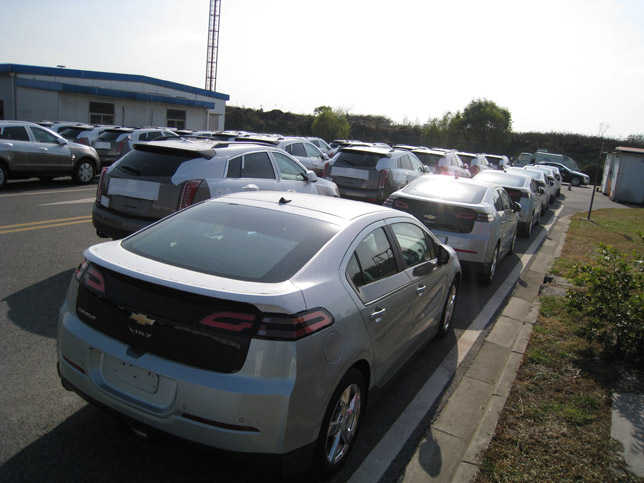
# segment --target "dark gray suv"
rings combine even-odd
[[[382,204],[390,194],[402,188],[418,177],[431,171],[414,154],[406,150],[369,146],[354,146],[341,148],[328,164],[326,171],[326,178],[336,183],[342,197],[356,200]]]
[[[9,178],[15,179],[37,177],[44,179],[49,179],[60,176],[72,176],[75,182],[85,184],[92,182],[100,167],[100,160],[94,148],[71,142],[54,132],[35,123],[20,121],[0,121],[0,188],[4,186]]]
[[[284,151],[272,145],[238,142],[221,142],[210,140],[189,140],[181,139],[135,144],[133,149],[102,172],[93,209],[93,223],[99,236],[117,239],[128,235],[168,215],[203,200],[235,192],[264,190],[277,191],[293,191],[339,197],[338,187],[332,182],[322,179]]]

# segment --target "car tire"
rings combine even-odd
[[[94,162],[86,158],[82,158],[76,165],[73,172],[72,176],[74,181],[79,184],[87,184],[91,183],[96,175],[96,168]]]
[[[440,324],[438,330],[437,336],[440,338],[445,336],[449,332],[451,328],[451,322],[454,312],[456,299],[458,291],[458,284],[455,279],[450,286],[444,308],[442,314]]]
[[[314,465],[321,474],[329,475],[337,471],[344,464],[357,436],[365,393],[364,381],[362,375],[356,368],[351,368],[342,379],[332,396],[324,416],[317,443],[314,459]]]
[[[489,285],[492,283],[498,262],[500,247],[499,243],[497,243],[492,256],[491,260],[489,264],[484,264],[482,269],[479,275],[479,279],[482,284]]]
[[[531,236],[531,232],[534,224],[534,215],[533,215],[528,223],[522,224],[520,228],[520,233],[523,238],[528,238]]]
[[[518,230],[518,226],[517,226],[514,231],[512,238],[511,243],[508,249],[507,255],[510,255],[514,253],[515,251],[515,247],[517,234]]]
[[[0,189],[4,187],[7,183],[8,179],[8,175],[7,170],[4,166],[4,165],[0,163]]]
[[[578,186],[581,184],[581,180],[577,177],[573,177],[571,180],[570,184],[573,186],[577,187]]]

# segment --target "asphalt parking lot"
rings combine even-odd
[[[170,440],[145,441],[123,428],[111,417],[63,389],[56,373],[56,316],[74,269],[81,260],[83,249],[100,242],[91,223],[91,208],[97,185],[79,187],[66,178],[48,182],[11,182],[0,194],[0,234],[3,249],[0,253],[0,326],[3,336],[0,342],[0,432],[0,481],[74,481],[78,480],[121,481],[217,480],[222,481],[258,480],[257,474],[241,461]],[[464,370],[474,358],[481,339],[491,328],[486,321],[473,325],[484,311],[493,320],[506,297],[498,293],[508,276],[538,250],[533,241],[545,235],[544,227],[538,226],[529,239],[517,239],[516,252],[501,263],[494,283],[488,287],[480,286],[473,277],[465,279],[457,304],[453,335],[433,341],[409,363],[378,403],[366,415],[356,447],[345,467],[329,481],[348,481],[376,449],[398,435],[390,432],[405,420],[409,405],[418,398],[438,369],[452,362],[448,358],[458,357],[458,367],[434,402],[425,407],[404,431],[407,439],[391,446],[380,481],[396,481],[416,450],[417,442],[430,426],[456,388]],[[590,187],[574,188],[571,192],[564,187],[561,197],[544,216],[544,223],[554,223],[558,217],[588,209],[592,191]],[[464,333],[474,336],[466,354],[453,351]],[[593,210],[617,206],[601,194],[596,194]],[[272,477],[260,477],[267,482]]]

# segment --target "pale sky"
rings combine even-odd
[[[431,117],[441,117],[446,111],[462,111],[472,99],[485,98],[511,111],[514,131],[565,132],[621,138],[644,131],[644,0],[222,0],[217,83],[217,91],[231,96],[228,105],[311,114],[316,106],[326,105],[356,114],[384,115],[396,122],[424,123]],[[209,0],[0,0],[0,62],[143,75],[203,88],[205,84]]]

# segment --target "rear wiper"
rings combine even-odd
[[[119,165],[119,169],[121,169],[125,171],[127,171],[137,176],[141,174],[139,170],[131,166],[127,165]]]

